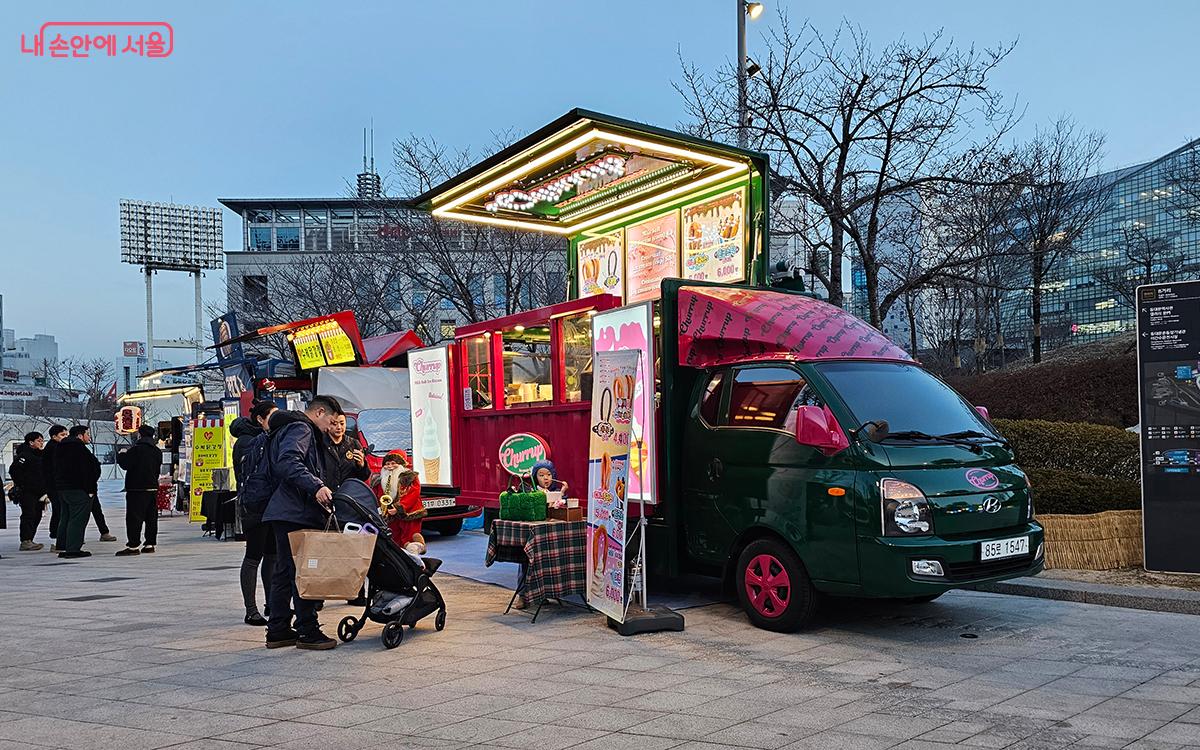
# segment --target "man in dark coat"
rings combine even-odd
[[[43,548],[42,544],[34,542],[34,537],[42,518],[44,506],[43,499],[46,495],[45,479],[42,466],[43,458],[44,438],[40,432],[31,432],[25,435],[24,442],[14,450],[14,460],[9,470],[9,474],[19,498],[19,504],[21,509],[20,528],[20,551],[37,551]]]
[[[101,469],[100,463],[87,446],[91,439],[89,428],[84,425],[75,425],[70,429],[68,437],[57,448],[54,458],[55,484],[63,506],[58,539],[59,557],[66,558],[90,557],[91,553],[82,549],[86,524],[93,498],[97,492]]]
[[[158,481],[162,464],[162,451],[155,442],[156,431],[151,425],[140,425],[138,432],[138,440],[129,448],[120,452],[117,457],[117,462],[125,471],[124,488],[127,502],[126,517],[127,543],[125,548],[117,552],[116,556],[128,556],[155,552],[158,520],[157,499]],[[145,547],[141,546],[141,534],[143,523],[145,527]]]
[[[336,490],[347,479],[354,478],[366,482],[372,473],[366,463],[365,453],[357,438],[347,435],[347,421],[345,415],[338,415],[333,421],[329,432],[327,445],[330,455],[329,467],[334,480],[332,488]]]
[[[52,540],[56,540],[58,528],[61,521],[61,504],[55,483],[54,457],[59,444],[68,436],[68,429],[60,424],[54,424],[48,429],[49,441],[45,443],[42,462],[44,482],[51,506],[51,514],[49,526],[49,535],[52,541],[51,551],[58,551],[57,546]]]
[[[279,410],[270,417],[269,430],[272,436],[267,448],[272,475],[278,484],[267,505],[262,521],[271,523],[276,542],[277,556],[268,599],[270,613],[266,637],[267,648],[295,645],[299,648],[321,650],[334,648],[337,642],[323,634],[319,627],[316,601],[300,599],[295,586],[296,571],[288,534],[295,530],[324,528],[329,517],[332,500],[333,468],[328,466],[327,433],[334,417],[343,413],[336,398],[315,395],[304,413]],[[295,630],[289,626],[293,605],[295,610]]]

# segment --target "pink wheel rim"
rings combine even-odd
[[[746,592],[751,605],[758,614],[766,618],[777,618],[787,610],[790,601],[791,585],[787,571],[777,558],[769,554],[759,554],[752,559],[744,571]]]

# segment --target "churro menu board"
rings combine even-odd
[[[660,285],[663,278],[679,277],[679,213],[678,210],[629,226],[626,231],[626,303],[657,299],[661,292]]]
[[[746,190],[742,187],[683,208],[683,260],[682,277],[686,279],[720,282],[739,282],[745,280],[745,222]]]
[[[606,351],[597,353],[590,424],[588,476],[587,577],[587,600],[589,605],[618,622],[624,622],[626,600],[625,555],[628,516],[626,503],[629,475],[630,440],[634,390],[640,353],[636,351]]]
[[[1140,424],[1144,545],[1145,565],[1150,571],[1200,573],[1200,473],[1200,281],[1148,285],[1137,288],[1137,330],[1140,395]]]
[[[622,298],[624,290],[623,247],[623,234],[621,230],[616,231],[594,238],[580,241],[577,246],[578,285],[580,298],[607,293]]]

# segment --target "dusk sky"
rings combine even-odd
[[[579,2],[224,2],[201,3],[6,2],[0,9],[0,90],[6,115],[0,119],[0,290],[4,300],[4,325],[22,336],[53,333],[63,355],[116,357],[122,340],[145,339],[144,287],[139,269],[119,263],[118,201],[122,198],[217,206],[217,197],[340,196],[361,166],[361,128],[374,119],[377,168],[388,179],[391,140],[414,132],[454,145],[483,147],[505,128],[525,134],[577,105],[668,128],[684,116],[672,84],[680,75],[679,55],[707,70],[728,63],[735,54],[734,0],[614,0]],[[964,46],[1020,42],[994,78],[996,86],[1026,107],[1023,135],[1065,113],[1107,135],[1107,168],[1147,161],[1200,136],[1200,106],[1195,81],[1200,2],[936,2],[877,0],[843,3],[767,1],[767,12],[750,26],[750,56],[784,10],[796,23],[808,17],[819,29],[833,29],[843,17],[863,27],[877,48],[902,35],[917,37],[942,28]],[[20,54],[20,37],[52,21],[167,21],[175,27],[175,52],[166,60],[129,57],[55,60]],[[156,283],[157,337],[188,337],[193,325],[191,281],[186,275],[163,273]],[[203,280],[206,301],[224,300],[224,275],[213,271]],[[240,219],[224,211],[226,248],[240,250]]]

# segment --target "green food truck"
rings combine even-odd
[[[767,156],[584,110],[576,110],[414,200],[413,204],[446,220],[548,232],[565,237],[569,302],[460,329],[445,353],[450,466],[438,465],[459,497],[492,509],[510,479],[496,453],[515,435],[537,440],[572,487],[585,487],[593,357],[602,349],[637,348],[653,366],[639,373],[635,389],[647,418],[629,461],[640,466],[627,491],[645,510],[650,573],[675,578],[701,573],[728,581],[755,626],[790,631],[811,620],[821,595],[930,600],[953,588],[1040,572],[1044,564],[1043,531],[1035,520],[1030,484],[984,409],[974,407],[870,325],[810,294],[768,284]]]

